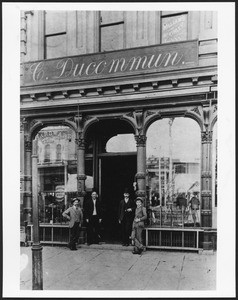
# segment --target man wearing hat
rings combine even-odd
[[[118,214],[118,218],[119,222],[121,225],[122,245],[125,246],[129,246],[130,241],[129,237],[130,238],[132,228],[132,224],[135,210],[135,206],[134,202],[130,199],[129,198],[129,192],[127,188],[125,188],[124,195],[124,199],[120,201],[119,205]]]
[[[132,239],[134,246],[133,254],[141,254],[143,250],[142,236],[142,232],[144,227],[144,222],[147,218],[146,208],[144,207],[143,206],[143,200],[141,197],[137,197],[136,200],[136,204],[135,215],[132,227]]]
[[[91,197],[85,201],[84,210],[85,218],[87,225],[87,244],[89,245],[94,243],[97,244],[99,243],[99,227],[102,220],[102,209],[100,200],[98,199],[98,195],[96,190],[94,189],[91,194]]]
[[[79,206],[79,202],[77,198],[74,198],[72,201],[72,206],[70,207],[62,213],[63,217],[67,218],[69,220],[70,234],[70,241],[68,245],[71,251],[72,250],[77,250],[76,246],[78,239],[79,235],[79,231],[83,220],[83,214],[81,209]]]

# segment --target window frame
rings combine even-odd
[[[187,39],[182,41],[176,41],[166,42],[168,43],[181,42],[189,40],[190,36],[189,28],[190,26],[189,24],[190,20],[190,16],[189,11],[185,11],[177,12],[179,11],[168,13],[167,13],[163,15],[163,11],[161,11],[160,16],[160,44],[167,44],[162,42],[163,38],[163,33],[162,20],[166,18],[179,16],[182,15],[187,15],[187,27],[186,31],[187,35]]]

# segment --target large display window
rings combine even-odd
[[[64,210],[70,206],[71,199],[77,196],[77,166],[76,157],[75,132],[71,129],[65,126],[48,126],[39,131],[36,137],[37,143],[38,165],[38,180],[39,202],[39,209],[40,213],[39,218],[40,223],[49,224],[66,224],[67,220],[63,218],[62,213]]]
[[[147,155],[146,166],[146,176],[147,196],[149,200],[149,222],[151,226],[166,227],[173,227],[200,226],[200,178],[201,136],[199,127],[197,123],[191,119],[177,118],[167,118],[162,120],[156,121],[150,126],[147,132],[147,142],[146,151]]]

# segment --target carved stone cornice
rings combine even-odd
[[[76,144],[78,149],[83,150],[85,149],[85,146],[86,142],[84,138],[76,138],[75,141]]]
[[[202,131],[201,134],[201,139],[203,144],[206,143],[212,143],[212,131]]]
[[[146,135],[135,135],[136,145],[138,147],[145,147],[146,145],[146,139],[147,139]]]

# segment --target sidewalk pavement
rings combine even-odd
[[[141,255],[131,254],[132,247],[123,247],[119,245],[108,245],[83,245],[76,251],[70,251],[66,246],[43,246],[42,254],[43,268],[43,289],[46,290],[204,290],[216,290],[216,252],[199,254],[195,252],[177,252],[153,250],[144,251]],[[21,263],[20,290],[32,290],[32,252],[31,247],[21,247]]]

